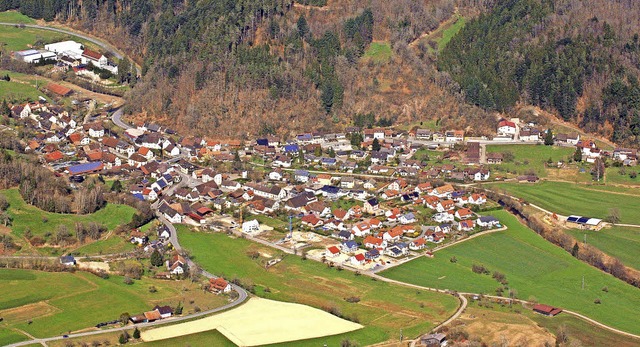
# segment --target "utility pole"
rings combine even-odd
[[[585,279],[583,274],[582,281],[582,290],[584,290],[585,284]]]

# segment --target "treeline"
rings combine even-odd
[[[593,0],[587,17],[581,4],[571,0],[561,5],[551,0],[496,1],[489,11],[470,21],[448,44],[439,57],[438,65],[440,69],[448,72],[460,86],[467,101],[486,110],[511,111],[517,103],[535,105],[557,114],[565,120],[574,121],[589,131],[598,131],[616,142],[639,144],[640,120],[637,98],[637,81],[640,71],[640,52],[637,33],[617,32],[610,22],[617,22],[638,12],[637,9],[625,10],[624,1],[600,2]],[[604,10],[617,7],[617,14]]]
[[[88,179],[77,191],[72,191],[64,178],[57,177],[50,171],[27,158],[17,158],[10,155],[2,155],[0,159],[0,189],[6,189],[18,186],[20,194],[24,201],[45,211],[57,213],[72,213],[85,214],[92,213],[103,207],[105,203],[103,195],[103,185]]]

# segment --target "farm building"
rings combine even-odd
[[[562,309],[543,304],[537,304],[533,306],[533,311],[548,316],[555,316],[562,312]]]
[[[568,227],[581,229],[592,230],[599,230],[603,228],[603,224],[601,219],[578,216],[572,215],[567,218],[565,223]]]
[[[27,63],[38,63],[44,60],[56,60],[56,54],[45,50],[37,50],[31,49],[29,50],[19,51],[14,53],[14,58],[18,59]]]
[[[64,55],[76,58],[78,58],[82,55],[83,51],[83,47],[80,43],[73,41],[64,41],[62,42],[53,43],[45,45],[45,49],[48,51],[53,52],[59,55]]]

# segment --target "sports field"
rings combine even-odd
[[[251,298],[248,302],[238,307],[220,314],[185,323],[153,329],[143,332],[141,337],[145,341],[154,341],[178,337],[185,334],[194,334],[215,329],[238,346],[258,346],[268,344],[309,339],[335,335],[361,329],[361,325],[337,317],[327,312],[304,305],[283,302],[257,298]]]
[[[586,236],[587,243],[599,249],[609,255],[617,258],[624,264],[635,269],[640,270],[640,228],[611,227],[603,229],[599,231],[577,230],[573,230],[567,231],[580,241],[584,241]]]
[[[0,269],[0,317],[5,318],[0,324],[0,328],[18,328],[37,337],[48,337],[95,326],[96,323],[117,319],[123,311],[134,315],[151,309],[157,304],[176,306],[179,301],[184,301],[185,312],[191,310],[194,304],[202,309],[217,307],[225,302],[225,298],[209,294],[204,297],[198,283],[155,280],[146,278],[136,281],[131,285],[124,284],[121,276],[112,276],[105,280],[87,272],[65,273],[54,273],[26,270]],[[157,292],[149,293],[149,286],[156,286]],[[193,304],[187,303],[187,298],[196,300]],[[182,292],[184,286],[190,291]]]
[[[611,208],[617,208],[620,213],[621,223],[640,224],[640,197],[637,193],[625,188],[602,186],[577,185],[572,183],[558,182],[542,182],[535,184],[519,184],[507,183],[493,184],[488,187],[506,192],[511,195],[521,198],[528,202],[561,215],[580,215],[598,218],[606,218]]]
[[[228,279],[237,279],[253,287],[256,294],[260,297],[275,300],[303,304],[322,309],[330,309],[346,318],[356,321],[365,326],[364,329],[319,340],[315,339],[293,342],[292,346],[317,346],[320,342],[338,346],[342,340],[347,338],[358,342],[361,346],[398,338],[398,330],[403,329],[405,336],[416,336],[428,330],[447,318],[456,310],[459,301],[451,296],[416,290],[372,280],[365,276],[359,276],[352,272],[329,267],[323,264],[291,255],[284,256],[276,250],[242,239],[234,239],[222,234],[212,234],[180,231],[180,244],[190,251],[194,260],[205,269]],[[264,269],[267,259],[284,258],[277,265]],[[352,297],[359,298],[359,302],[349,303],[345,299]]]
[[[472,264],[483,265],[491,272],[498,271],[506,275],[509,287],[515,290],[518,298],[529,300],[535,299],[539,302],[572,310],[581,313],[602,323],[633,333],[640,333],[640,318],[636,313],[640,290],[573,258],[570,254],[548,242],[518,222],[516,218],[504,211],[491,212],[509,228],[509,230],[488,235],[447,248],[437,253],[434,259],[424,257],[386,271],[380,274],[389,278],[419,285],[474,293],[495,294],[500,284],[489,275],[473,273]],[[601,299],[601,304],[593,303],[597,299]],[[451,261],[452,257],[457,258],[456,262]],[[608,288],[608,292],[603,291],[604,286]],[[583,275],[585,284],[582,290]],[[506,289],[504,295],[509,296]]]

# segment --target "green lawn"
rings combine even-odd
[[[518,175],[533,172],[542,177],[546,177],[546,171],[545,164],[550,157],[554,163],[561,160],[566,162],[573,155],[574,149],[564,147],[537,145],[486,145],[487,154],[492,152],[504,153],[509,152],[513,154],[514,159],[510,162],[504,162],[498,165],[491,165],[491,169],[496,169],[500,171],[512,173]]]
[[[0,45],[4,43],[6,51],[17,51],[29,49],[33,46],[41,48],[43,47],[45,43],[60,41],[72,38],[71,36],[47,30],[31,28],[17,28],[13,26],[0,26]]]
[[[466,22],[465,18],[461,16],[458,16],[457,21],[442,31],[441,37],[437,40],[438,46],[438,51],[442,51],[444,48],[451,40],[464,26]]]
[[[228,279],[237,278],[246,283],[254,283],[256,295],[270,299],[306,304],[318,308],[335,307],[346,316],[359,321],[365,328],[345,335],[329,338],[333,345],[348,337],[362,345],[366,345],[391,339],[397,339],[399,329],[403,329],[405,336],[416,336],[427,331],[454,312],[458,303],[456,299],[450,296],[416,290],[372,280],[365,276],[358,276],[350,271],[340,271],[317,262],[290,255],[285,257],[281,262],[267,270],[264,269],[265,253],[275,257],[281,256],[278,251],[243,239],[234,239],[222,234],[212,234],[180,231],[180,244],[190,251],[195,261],[205,269]],[[324,343],[326,338],[298,342],[289,345],[318,345]],[[358,303],[347,303],[343,298],[358,296],[362,300]],[[257,252],[264,254],[254,261],[249,257],[247,252]]]
[[[387,42],[372,42],[365,52],[363,56],[364,59],[370,59],[376,63],[386,63],[391,59],[392,55],[392,50],[390,44]]]
[[[569,233],[579,240],[584,241],[585,233],[587,243],[599,249],[609,255],[617,258],[626,265],[634,268],[640,271],[640,228],[634,228],[614,227],[600,230],[601,231],[574,230],[570,230]]]
[[[96,222],[104,225],[110,230],[122,224],[129,222],[135,213],[135,209],[127,205],[109,204],[95,213],[89,215],[59,214],[46,212],[24,202],[17,188],[2,190],[0,193],[5,196],[10,204],[8,211],[13,220],[11,228],[16,235],[22,236],[26,228],[29,228],[34,235],[43,235],[49,232],[54,232],[58,226],[62,224],[67,226],[70,231],[74,231],[74,224],[77,222]]]
[[[528,202],[562,215],[580,215],[598,218],[606,218],[609,213],[609,209],[616,208],[620,210],[621,223],[640,224],[640,197],[633,192],[623,193],[624,188],[616,187],[590,186],[561,182],[543,182],[535,184],[515,184],[503,183],[490,186],[496,188],[523,199]]]
[[[5,318],[0,327],[16,327],[38,337],[52,336],[93,326],[100,322],[116,319],[124,312],[135,314],[151,309],[155,304],[168,304],[174,306],[180,301],[185,301],[187,297],[195,297],[195,293],[181,292],[182,287],[200,292],[198,283],[155,280],[144,277],[130,285],[124,284],[121,276],[112,275],[106,280],[86,272],[66,273],[52,273],[26,270],[0,269],[0,311],[0,315]],[[225,302],[222,297],[208,295],[205,303],[198,293],[197,303],[203,307],[217,306]],[[157,293],[149,293],[148,288],[152,285],[157,288]],[[20,308],[22,312],[12,311],[5,311],[14,308]],[[33,324],[27,324],[27,320],[32,320]]]
[[[1,346],[5,346],[14,343],[24,341],[28,339],[28,337],[22,334],[7,328],[4,328],[0,327],[0,344]]]
[[[605,181],[607,183],[626,185],[636,186],[640,185],[640,177],[632,178],[630,177],[630,173],[635,172],[636,174],[640,171],[636,168],[632,167],[618,168],[614,167],[606,168]]]
[[[9,23],[35,24],[33,23],[37,22],[33,19],[19,12],[15,11],[6,11],[4,12],[0,12],[0,22]]]
[[[39,96],[45,96],[45,94],[34,87],[28,84],[21,83],[13,81],[0,81],[0,100],[5,100],[10,103],[14,104],[18,103],[22,103],[28,101],[37,101]]]
[[[583,314],[598,321],[632,333],[640,333],[640,317],[635,313],[640,290],[573,258],[563,250],[553,245],[518,222],[516,218],[504,210],[490,213],[498,218],[510,229],[485,236],[439,251],[433,259],[424,257],[386,271],[382,275],[393,279],[430,287],[444,288],[453,290],[496,295],[495,291],[499,284],[491,275],[476,274],[470,269],[473,264],[483,265],[491,271],[498,271],[505,274],[511,288],[517,290],[517,297],[527,300],[536,299],[540,302],[569,309]],[[583,275],[585,280],[585,289],[581,289]],[[603,304],[595,304],[594,299],[600,299]],[[454,263],[449,260],[455,256],[458,261]],[[600,290],[606,286],[610,290],[606,292]]]

